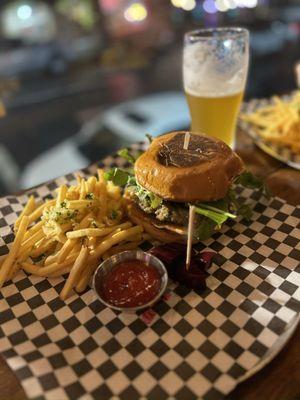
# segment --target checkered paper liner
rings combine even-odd
[[[179,400],[198,399],[220,399],[233,390],[239,380],[252,369],[277,342],[280,337],[300,310],[300,277],[299,254],[296,249],[299,242],[298,229],[300,210],[276,198],[269,201],[257,201],[255,193],[248,190],[241,190],[240,196],[254,203],[254,219],[249,223],[242,221],[229,223],[210,239],[200,245],[200,249],[208,248],[218,253],[217,259],[209,271],[208,288],[198,293],[170,281],[166,295],[153,309],[137,314],[121,313],[107,308],[100,303],[91,289],[80,295],[75,294],[65,302],[59,300],[59,294],[63,286],[64,278],[46,279],[19,273],[12,283],[8,283],[0,292],[0,352],[21,383],[28,397],[32,399],[124,399],[133,400],[143,398],[151,400],[175,398]],[[13,237],[11,226],[31,192],[38,198],[48,198],[58,184],[74,182],[74,175],[70,174],[19,197],[10,196],[0,199],[1,255],[6,254]],[[104,160],[101,166],[124,165],[117,155]],[[95,165],[83,171],[83,176],[96,172]]]
[[[243,131],[249,134],[250,137],[254,140],[255,144],[265,152],[276,159],[296,169],[300,169],[300,155],[294,152],[287,146],[280,145],[261,137],[250,122],[240,120],[239,125]],[[242,112],[246,113],[250,113],[254,112],[258,109],[266,106],[272,103],[272,99],[254,99],[242,105]],[[290,99],[292,95],[284,96],[281,98],[286,101]]]

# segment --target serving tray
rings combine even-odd
[[[230,222],[211,238],[200,245],[200,249],[208,249],[217,252],[218,256],[209,271],[208,288],[198,293],[170,281],[165,297],[154,308],[138,314],[121,313],[107,308],[99,302],[91,289],[80,295],[75,294],[64,303],[58,297],[63,285],[64,278],[45,279],[20,273],[0,291],[0,352],[16,375],[30,399],[108,399],[112,398],[133,400],[142,398],[153,399],[220,399],[232,391],[239,382],[253,373],[281,348],[287,340],[286,333],[295,322],[300,310],[300,273],[298,244],[300,238],[298,229],[300,209],[292,206],[277,198],[270,200],[258,200],[255,192],[240,189],[240,196],[253,204],[254,214],[251,222],[240,221]],[[30,194],[44,199],[50,196],[58,184],[74,182],[75,174],[69,174],[18,197],[10,196],[0,199],[0,221],[1,231],[0,254],[5,255],[13,238],[11,226]],[[125,165],[123,161],[116,155],[105,159],[99,166]],[[81,172],[83,176],[96,173],[97,164]],[[132,147],[136,150],[144,147],[140,144]]]

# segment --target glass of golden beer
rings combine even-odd
[[[191,130],[195,132],[204,133],[221,139],[230,146],[234,148],[236,123],[247,79],[249,59],[249,33],[246,29],[238,28],[218,28],[214,29],[202,29],[186,33],[184,41],[183,64],[183,74],[184,86],[191,117]]]

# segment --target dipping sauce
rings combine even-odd
[[[124,261],[118,264],[104,276],[102,280],[98,279],[95,283],[95,288],[102,296],[105,301],[110,304],[119,307],[135,307],[143,305],[153,300],[160,291],[161,283],[161,277],[159,271],[154,266],[148,265],[141,261],[136,259]]]

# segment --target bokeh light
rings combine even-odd
[[[24,20],[29,19],[32,15],[32,7],[28,5],[24,4],[25,5],[21,5],[17,10],[17,15],[20,19]]]
[[[172,5],[178,8],[181,8],[182,2],[182,0],[171,0]]]
[[[133,3],[125,10],[124,15],[125,19],[130,22],[140,22],[146,19],[147,15],[148,15],[146,7],[143,4],[139,3]]]
[[[216,0],[216,3],[215,1],[216,8],[218,11],[225,12],[229,9],[228,8],[224,1],[225,0]]]
[[[182,3],[181,7],[185,10],[188,11],[193,10],[196,6],[196,1],[194,0],[183,0]]]
[[[242,2],[245,7],[252,8],[256,7],[258,3],[258,0],[243,0]]]
[[[196,0],[171,0],[172,5],[178,8],[181,8],[186,11],[190,11],[194,9],[196,6]]]
[[[214,1],[215,0],[205,0],[203,4],[203,9],[208,13],[212,14],[217,12],[218,11],[216,7],[216,5]]]

